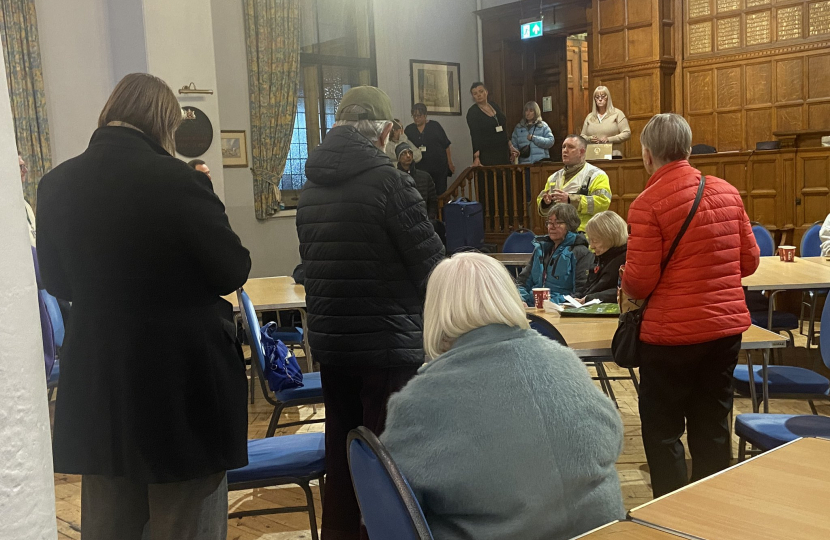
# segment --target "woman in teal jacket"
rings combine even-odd
[[[548,236],[536,236],[533,242],[535,248],[530,261],[517,279],[520,294],[529,307],[534,305],[533,288],[546,287],[550,289],[550,300],[555,303],[564,303],[564,295],[571,295],[584,288],[593,258],[589,250],[587,238],[577,231],[580,224],[580,219],[575,208],[566,202],[553,205],[548,213],[547,226]]]

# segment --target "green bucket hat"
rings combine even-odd
[[[379,121],[394,121],[391,105],[391,101],[387,94],[378,88],[371,86],[359,86],[351,89],[343,96],[336,113],[335,120],[339,121],[343,120],[348,121],[370,120]],[[357,112],[351,111],[344,113],[343,109],[350,106],[358,106],[364,109],[366,112]]]

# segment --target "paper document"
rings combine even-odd
[[[569,295],[564,295],[564,298],[568,304],[575,308],[579,308],[592,305],[601,303],[599,299],[596,299],[582,304],[575,299]]]

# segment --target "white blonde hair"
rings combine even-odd
[[[604,211],[596,214],[586,223],[585,231],[588,236],[599,240],[609,245],[609,247],[618,247],[626,244],[628,236],[627,224],[624,219],[613,211]]]
[[[598,115],[595,98],[597,93],[601,92],[605,93],[607,97],[606,108],[606,114],[611,114],[615,113],[615,109],[610,92],[607,87],[603,86],[598,86],[594,91],[592,97],[592,115],[598,118]]]
[[[424,314],[424,348],[429,359],[434,359],[449,350],[457,338],[475,329],[492,324],[501,324],[525,329],[529,328],[524,305],[515,284],[504,266],[492,257],[478,253],[459,253],[437,265],[430,276],[427,287]]]

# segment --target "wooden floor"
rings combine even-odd
[[[629,509],[651,500],[650,478],[642,446],[636,394],[630,380],[612,383],[625,429],[624,449],[617,464],[625,505]],[[297,514],[280,514],[234,519],[229,521],[228,540],[279,540],[310,539],[307,515]],[[57,524],[60,539],[80,539],[80,477],[68,475],[55,474],[55,485]],[[300,505],[306,503],[300,488],[279,488],[250,490],[230,493],[230,509],[235,510]],[[821,362],[818,349],[806,350],[804,337],[796,334],[796,348],[785,350],[784,363],[821,371],[826,377],[830,375]],[[249,409],[249,437],[256,438],[265,436],[272,409],[260,395]],[[808,403],[792,400],[772,400],[769,412],[793,414],[810,414]],[[295,409],[287,413],[291,419],[315,417],[311,407],[302,407],[299,411]],[[277,434],[323,430],[323,423],[291,428]],[[735,399],[735,414],[752,411],[748,399]],[[830,415],[830,402],[816,402],[819,414]],[[614,366],[608,368],[610,375],[623,373]],[[319,405],[316,416],[324,417],[324,408]],[[318,498],[317,502],[318,522],[321,511]],[[737,437],[733,453],[737,456]],[[316,498],[319,493],[313,488]]]

